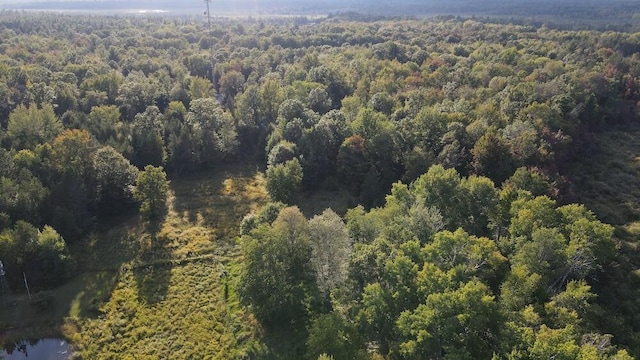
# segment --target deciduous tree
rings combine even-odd
[[[302,326],[307,318],[311,309],[315,308],[316,289],[313,270],[310,261],[312,250],[307,221],[296,207],[283,208],[272,225],[262,225],[243,238],[244,266],[238,289],[241,301],[247,305],[251,305],[254,314],[265,326]]]
[[[295,158],[284,163],[274,165],[269,167],[266,174],[267,180],[266,187],[272,199],[276,201],[286,202],[290,201],[301,182],[303,177],[303,170],[297,158]]]
[[[7,135],[11,143],[11,147],[18,150],[23,149],[34,149],[37,145],[51,140],[57,136],[62,130],[62,125],[56,116],[52,106],[46,103],[42,108],[38,108],[35,104],[31,104],[28,108],[22,105],[18,106],[15,110],[10,113],[7,129]]]
[[[315,271],[317,284],[322,295],[328,298],[329,293],[346,279],[348,271],[348,265],[351,253],[351,244],[345,224],[339,216],[331,210],[327,208],[323,213],[312,218],[309,222],[309,228],[312,251],[312,264]]]
[[[138,174],[138,169],[133,166],[127,159],[111,147],[107,146],[97,150],[93,158],[93,174],[96,180],[96,199],[101,209],[108,213],[114,212],[130,203],[133,198],[133,190]]]
[[[147,165],[138,175],[136,182],[136,186],[133,193],[135,200],[140,203],[140,211],[142,215],[152,220],[155,220],[164,215],[167,209],[167,198],[169,187],[169,182],[162,167],[155,167],[151,165]]]

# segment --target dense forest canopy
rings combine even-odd
[[[640,102],[640,33],[565,30],[450,17],[421,20],[408,19],[356,21],[345,15],[308,19],[214,19],[211,29],[200,18],[76,16],[1,11],[0,24],[0,253],[11,288],[20,288],[23,273],[29,274],[33,290],[53,289],[82,272],[85,254],[73,253],[116,217],[139,210],[146,234],[140,255],[131,265],[152,273],[161,259],[180,267],[193,254],[164,239],[179,201],[171,192],[171,183],[203,171],[216,171],[232,164],[254,164],[262,171],[271,201],[246,215],[226,237],[240,249],[241,270],[224,278],[224,299],[237,299],[266,334],[299,333],[287,357],[441,359],[501,358],[510,359],[625,359],[640,355],[636,258],[614,226],[640,221],[640,209],[632,202],[587,209],[573,180],[575,163],[594,152],[592,138],[608,129],[637,124]],[[119,319],[107,329],[78,319],[71,336],[79,353],[91,359],[112,352],[128,340],[126,335],[92,343],[81,335],[122,331],[137,313],[124,301],[111,302],[104,294],[93,306],[104,320]],[[320,191],[339,193],[350,209],[303,214],[295,205]],[[279,357],[267,348],[252,347],[243,355]],[[163,301],[140,298],[137,310]],[[201,235],[203,220],[194,220]],[[186,252],[179,262],[170,256]],[[150,261],[152,251],[163,255]]]

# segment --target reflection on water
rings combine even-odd
[[[71,347],[65,340],[48,338],[49,339],[28,340],[24,340],[11,344],[5,345],[4,348],[0,353],[0,359],[8,360],[27,359],[50,360],[68,360],[72,353]]]

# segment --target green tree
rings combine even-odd
[[[53,160],[56,168],[60,173],[75,177],[82,181],[86,187],[90,181],[91,173],[92,159],[95,152],[95,144],[90,134],[85,130],[74,130],[65,130],[59,135],[54,140],[51,147]]]
[[[442,140],[447,130],[447,123],[451,121],[448,115],[429,107],[424,107],[412,118],[404,119],[397,124],[397,130],[398,136],[401,140],[399,145],[403,148],[404,157],[410,160],[417,155],[421,155],[417,159],[425,159],[433,161],[440,152],[443,146]],[[410,163],[404,163],[406,170],[410,170],[418,165]],[[408,156],[412,152],[416,154],[412,156]]]
[[[23,150],[19,152],[14,156],[8,151],[0,147],[0,213],[4,213],[9,219],[14,221],[19,219],[35,223],[42,221],[42,208],[45,204],[49,191],[35,175],[29,169],[28,164],[21,164],[20,158],[24,157],[29,160],[24,163],[33,163],[36,159],[36,154],[28,150]]]
[[[388,116],[392,113],[394,105],[393,99],[386,93],[381,92],[373,95],[369,101],[369,105],[376,111],[384,114]]]
[[[340,147],[347,131],[347,125],[343,114],[336,110],[333,110],[323,115],[319,121],[310,129],[306,129],[302,140],[301,149],[303,156],[303,166],[305,170],[305,185],[315,186],[321,184],[322,181],[336,172],[337,159]]]
[[[37,285],[48,287],[52,287],[61,284],[69,277],[71,269],[70,266],[71,259],[65,241],[59,233],[52,227],[46,225],[38,235],[36,256],[30,260],[32,269],[36,271]]]
[[[93,158],[93,175],[96,180],[96,199],[102,211],[110,212],[117,211],[128,204],[133,200],[133,190],[139,171],[126,158],[111,147],[107,146],[97,150]]]
[[[70,276],[72,258],[69,255],[65,241],[52,227],[45,225],[41,231],[29,223],[20,220],[16,222],[12,229],[7,230],[0,234],[0,248],[3,254],[2,260],[7,267],[14,269],[13,275],[8,274],[8,280],[14,282],[22,280],[22,272],[26,272],[29,276],[29,281],[31,288],[46,289],[60,284]]]
[[[268,166],[274,166],[278,164],[281,164],[294,159],[298,154],[297,148],[296,144],[290,142],[285,140],[282,140],[272,148],[268,155],[267,162]]]
[[[114,105],[107,106],[96,106],[91,109],[85,127],[100,143],[114,145],[117,143],[118,135],[118,127],[120,116],[120,110]]]
[[[191,101],[199,99],[212,97],[214,95],[214,91],[211,82],[207,79],[195,76],[195,77],[190,78],[189,84],[189,98]]]
[[[363,359],[367,358],[361,340],[356,331],[339,313],[333,312],[321,315],[314,319],[309,328],[309,335],[307,341],[306,359],[315,360],[324,354],[326,356],[336,360],[342,360]]]
[[[37,245],[39,234],[38,229],[31,224],[25,221],[19,220],[14,225],[11,234],[13,240],[14,252],[16,264],[20,266],[20,270],[25,271],[25,264],[29,262],[29,257],[35,253],[37,249]]]
[[[93,186],[92,162],[95,151],[95,144],[89,133],[84,130],[66,130],[53,140],[51,147],[51,156],[56,176],[52,181],[50,201],[52,205],[50,223],[66,240],[72,242],[78,240],[81,236],[92,224],[90,209],[92,204]]]
[[[168,146],[168,165],[172,171],[179,173],[186,171],[194,170],[200,163],[200,156],[198,142],[192,129],[188,124],[182,124],[177,133],[170,134]]]
[[[362,292],[362,303],[358,312],[356,318],[365,337],[377,345],[382,353],[389,353],[390,343],[394,336],[395,321],[396,321],[394,309],[393,294],[390,290],[385,288],[378,282],[372,283],[365,286]]]
[[[240,72],[232,70],[233,71],[229,71],[222,75],[219,81],[220,89],[220,93],[224,96],[225,102],[228,108],[233,110],[234,106],[233,101],[236,95],[242,91],[245,82],[245,78]]]
[[[259,157],[262,157],[266,139],[266,133],[271,130],[265,123],[265,116],[261,113],[260,106],[259,89],[257,85],[247,85],[247,89],[243,92],[238,94],[234,100],[235,106],[234,116],[237,121],[238,131],[238,136],[239,140],[243,145],[240,149],[243,154]]]
[[[445,222],[445,229],[454,230],[463,225],[465,219],[466,209],[465,210],[466,201],[464,194],[460,189],[461,179],[455,169],[445,169],[439,165],[434,165],[424,174],[411,184],[410,188],[419,198],[423,200],[426,206],[438,208]]]
[[[464,125],[458,121],[450,123],[447,127],[447,131],[441,138],[442,149],[438,155],[438,162],[446,168],[455,168],[460,174],[464,175],[468,174],[469,169],[471,165],[471,155],[470,150],[473,145],[470,141],[470,137],[466,130]]]
[[[31,104],[28,108],[22,105],[18,106],[10,115],[6,133],[12,148],[17,150],[24,149],[33,149],[38,145],[49,141],[55,138],[62,130],[62,125],[56,116],[52,106],[46,103],[42,108],[38,108],[35,104]]]
[[[498,193],[492,181],[485,177],[472,176],[461,180],[459,192],[462,193],[462,198],[465,201],[461,226],[468,232],[478,235],[486,235],[490,218],[497,211]]]
[[[78,90],[75,83],[68,83],[60,82],[55,85],[56,89],[55,88],[56,93],[53,101],[56,114],[61,115],[68,111],[78,110],[78,103],[77,99],[79,98]]]
[[[229,113],[225,112],[215,99],[211,98],[202,98],[191,102],[190,107],[190,111],[187,113],[185,121],[188,125],[193,137],[198,145],[199,160],[206,165],[213,164],[216,160],[223,159],[235,153],[238,147],[236,126],[233,119]]]
[[[503,137],[499,135],[495,129],[490,128],[476,143],[472,150],[473,158],[473,168],[477,174],[486,176],[492,180],[497,184],[501,184],[505,180],[512,175],[516,167],[509,146],[506,142]]]
[[[558,329],[553,329],[543,324],[538,332],[534,343],[530,350],[530,357],[535,360],[552,359],[568,360],[577,358],[580,351],[580,347],[576,342],[576,333],[574,328],[570,326]]]
[[[164,118],[157,106],[150,106],[142,113],[136,114],[133,125],[133,134],[132,143],[134,154],[132,163],[141,168],[147,165],[160,166],[164,164],[166,160],[166,152],[163,139],[164,129]]]
[[[538,134],[533,124],[529,122],[515,121],[504,128],[503,132],[506,143],[510,146],[510,151],[513,155],[514,160],[517,160],[518,163],[528,165],[535,164],[538,156],[539,141],[540,141]]]
[[[322,88],[313,88],[309,93],[307,101],[308,105],[310,109],[320,114],[324,114],[331,109],[331,100],[328,95],[326,91]]]
[[[496,271],[506,259],[500,253],[495,243],[491,240],[487,238],[478,238],[469,235],[460,228],[454,232],[445,231],[435,234],[433,242],[425,245],[422,251],[427,261],[434,264],[444,271],[455,269],[458,276],[463,276],[469,279],[474,276],[476,276],[484,280],[490,279],[496,275]]]
[[[341,75],[336,71],[325,65],[320,65],[310,69],[307,75],[307,80],[320,83],[326,86],[326,91],[332,102],[332,107],[339,108],[341,104],[342,99],[349,94],[350,90]]]
[[[284,93],[281,85],[278,79],[274,76],[266,76],[264,82],[261,86],[259,92],[259,108],[261,116],[265,122],[259,125],[260,128],[265,129],[271,124],[275,123],[278,115],[278,110],[281,104],[285,99]]]
[[[330,209],[326,209],[323,213],[312,218],[309,222],[309,229],[312,248],[312,256],[311,261],[316,275],[316,279],[320,293],[328,299],[329,292],[346,280],[351,252],[351,244],[345,224],[339,216]]]
[[[510,186],[519,189],[529,191],[534,196],[540,196],[544,195],[549,196],[554,196],[554,190],[547,177],[540,170],[535,168],[529,169],[524,167],[520,167],[515,171],[513,175],[506,180],[505,186]]]
[[[529,197],[522,197],[512,202],[510,212],[511,216],[511,220],[509,228],[509,232],[513,238],[522,237],[531,238],[533,231],[543,227],[548,228],[556,228],[560,223],[560,218],[558,213],[555,208],[556,204],[553,200],[546,196],[539,196],[532,199]]]
[[[534,230],[531,235],[531,241],[523,244],[512,258],[513,265],[522,265],[526,267],[529,272],[541,275],[543,280],[543,284],[559,286],[554,284],[556,280],[561,278],[564,266],[567,260],[566,247],[566,240],[562,234],[555,228],[550,229],[545,227]]]
[[[284,163],[269,166],[266,173],[266,187],[272,199],[276,201],[286,202],[290,201],[301,182],[303,177],[303,170],[297,158],[295,158]]]
[[[120,71],[115,71],[113,70],[106,73],[88,77],[81,82],[80,86],[80,90],[86,94],[87,93],[92,91],[104,94],[105,104],[99,104],[102,105],[114,105],[119,94],[119,90],[125,79]]]
[[[413,311],[407,311],[403,313],[398,321],[399,330],[406,337],[400,347],[402,354],[409,359],[439,358],[444,359],[465,359],[490,358],[497,349],[501,315],[498,305],[490,294],[486,286],[476,279],[456,289],[429,295],[425,303],[420,305]]]
[[[142,71],[134,71],[129,73],[118,90],[117,102],[120,106],[120,110],[124,118],[130,121],[133,120],[136,114],[144,112],[147,107],[155,105],[154,101],[159,95],[159,85],[156,79],[146,76]]]
[[[311,310],[315,307],[316,289],[313,270],[310,261],[312,250],[307,221],[296,207],[283,208],[272,225],[263,224],[243,238],[244,267],[240,280],[238,290],[242,302],[247,305],[251,305],[254,314],[264,325],[272,327],[283,326],[303,326]]]
[[[340,147],[337,158],[337,175],[353,194],[358,194],[363,181],[370,167],[364,153],[364,145],[365,141],[363,137],[358,135],[356,135],[346,138]]]
[[[167,195],[169,188],[169,182],[162,167],[155,167],[151,165],[147,165],[138,175],[136,182],[136,186],[133,193],[135,200],[140,203],[140,211],[142,215],[150,219],[154,220],[164,215],[167,209]]]

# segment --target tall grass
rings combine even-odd
[[[83,243],[74,245],[71,250],[77,259],[81,275],[54,291],[55,302],[52,309],[43,314],[33,311],[23,297],[13,297],[14,307],[0,310],[0,321],[14,328],[13,336],[40,336],[45,330],[36,331],[39,324],[51,324],[47,329],[70,340],[82,358],[155,359],[161,358],[182,359],[204,358],[221,359],[243,358],[251,353],[264,353],[265,349],[258,332],[260,327],[249,312],[240,306],[234,291],[241,267],[240,251],[236,241],[240,221],[244,215],[262,205],[267,199],[262,173],[246,166],[231,166],[172,180],[168,216],[159,224],[145,224],[136,216],[131,216],[99,226],[99,230]]]

